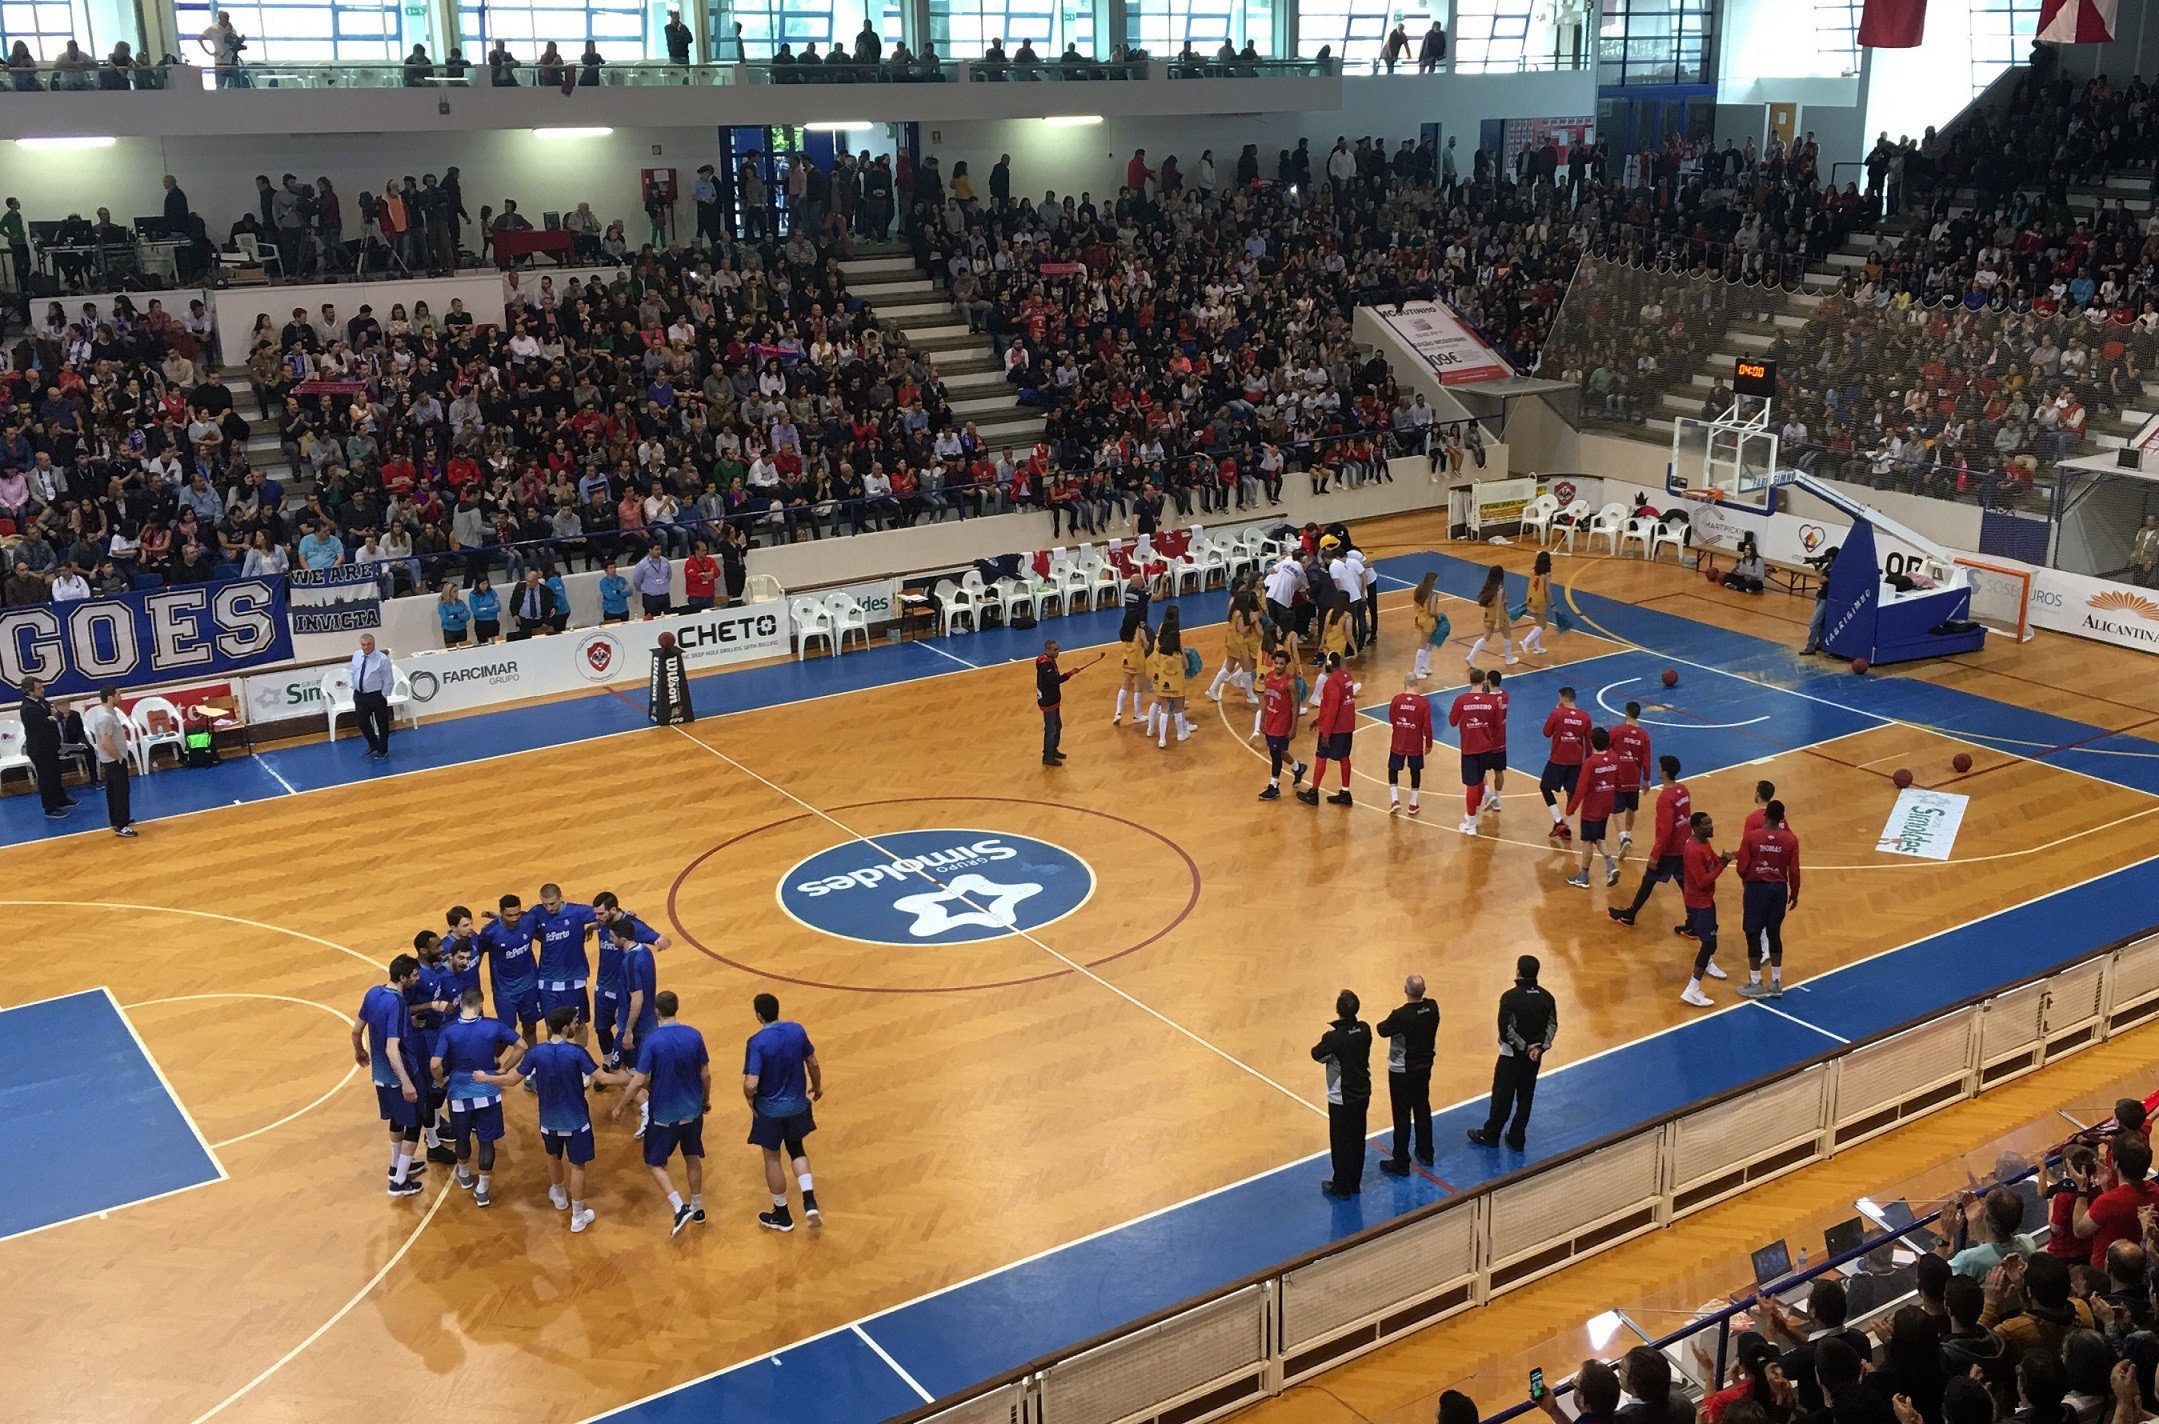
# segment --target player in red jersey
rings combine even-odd
[[[1776,789],[1773,783],[1765,779],[1757,781],[1754,793],[1754,802],[1743,823],[1743,835],[1759,830],[1765,823],[1765,809],[1776,797]]]
[[[1259,718],[1270,756],[1270,781],[1258,798],[1271,801],[1279,799],[1279,778],[1286,758],[1292,761],[1293,786],[1300,784],[1306,770],[1305,763],[1291,759],[1289,749],[1298,716],[1298,698],[1288,652],[1278,649],[1271,655],[1271,670],[1264,680]]]
[[[1466,834],[1474,834],[1485,791],[1485,758],[1493,741],[1493,726],[1497,713],[1484,690],[1485,672],[1471,668],[1468,688],[1456,697],[1450,708],[1448,719],[1450,725],[1458,729],[1462,782],[1465,789],[1466,816],[1457,829]]]
[[[1711,968],[1717,941],[1717,924],[1714,882],[1735,857],[1717,851],[1711,843],[1714,830],[1712,819],[1707,812],[1693,813],[1689,823],[1689,837],[1683,849],[1683,896],[1689,928],[1699,943],[1692,974],[1681,996],[1682,1002],[1701,1008],[1715,1004],[1701,989],[1701,978]]]
[[[1679,779],[1681,765],[1677,758],[1666,753],[1657,762],[1664,783],[1658,798],[1656,836],[1650,855],[1650,865],[1631,904],[1626,909],[1608,908],[1610,918],[1631,927],[1654,887],[1661,882],[1682,882],[1684,849],[1688,839],[1688,823],[1691,812],[1691,793]],[[1684,923],[1676,927],[1674,932],[1691,938],[1692,930]],[[1712,978],[1724,977],[1723,971],[1712,963],[1708,968]]]
[[[1633,829],[1641,791],[1654,781],[1654,764],[1650,735],[1640,722],[1641,705],[1635,701],[1625,703],[1623,720],[1609,728],[1611,749],[1620,761],[1620,780],[1615,802],[1615,813],[1620,822],[1619,855],[1623,858],[1631,847]]]
[[[1487,751],[1486,770],[1490,779],[1490,785],[1482,809],[1497,813],[1501,808],[1501,797],[1508,765],[1507,748],[1510,695],[1501,688],[1502,674],[1494,669],[1486,673],[1486,696],[1496,709],[1493,725],[1493,746]]]
[[[1428,699],[1416,691],[1417,675],[1412,673],[1404,678],[1404,691],[1392,698],[1389,705],[1391,736],[1388,770],[1390,793],[1389,815],[1396,814],[1401,808],[1398,787],[1399,775],[1406,765],[1410,776],[1409,815],[1418,816],[1424,759],[1433,745],[1431,707]]]
[[[1354,804],[1349,788],[1353,734],[1356,724],[1356,696],[1358,688],[1344,667],[1342,653],[1334,652],[1326,654],[1326,667],[1315,724],[1318,741],[1311,785],[1296,792],[1297,798],[1308,805],[1318,805],[1329,761],[1340,761],[1342,785],[1338,792],[1327,798],[1331,804],[1346,806]]]
[[[1558,691],[1558,701],[1543,724],[1542,734],[1550,740],[1550,751],[1540,780],[1539,789],[1553,822],[1552,838],[1564,841],[1572,836],[1559,801],[1560,794],[1573,798],[1589,746],[1592,722],[1588,714],[1576,706],[1576,693],[1572,686],[1562,686]]]
[[[1566,812],[1580,814],[1581,870],[1567,882],[1578,888],[1590,888],[1589,875],[1593,853],[1604,856],[1607,887],[1616,886],[1619,879],[1618,863],[1605,847],[1606,824],[1614,806],[1621,772],[1619,759],[1610,749],[1609,732],[1603,728],[1594,728],[1590,735],[1591,752],[1578,770],[1580,774],[1571,793]]]
[[[1786,827],[1784,803],[1771,798],[1759,811],[1759,824],[1750,813],[1748,829],[1743,834],[1737,858],[1743,889],[1743,924],[1749,964],[1748,982],[1738,992],[1748,998],[1777,998],[1782,996],[1781,968],[1783,955],[1781,929],[1785,913],[1798,904],[1801,876],[1798,838]],[[1769,983],[1762,985],[1760,972],[1765,956],[1770,967]]]

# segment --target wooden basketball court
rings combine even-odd
[[[1163,751],[1109,720],[1113,662],[1068,685],[1064,769],[1041,767],[1030,666],[1002,664],[151,823],[136,844],[94,835],[4,849],[12,1004],[108,987],[222,1168],[224,1180],[0,1241],[11,1412],[43,1420],[393,1420],[454,1410],[473,1419],[579,1420],[1309,1156],[1325,1146],[1323,1081],[1309,1055],[1341,986],[1356,987],[1374,1019],[1422,972],[1445,1013],[1434,1103],[1479,1096],[1490,1080],[1492,1006],[1523,951],[1541,954],[1563,1018],[1553,1065],[1582,1060],[1696,1017],[1677,998],[1692,947],[1670,937],[1668,890],[1631,933],[1606,919],[1606,890],[1569,890],[1534,789],[1543,746],[1517,744],[1499,832],[1464,838],[1452,751],[1435,754],[1419,819],[1385,814],[1383,723],[1358,736],[1356,808],[1255,802],[1266,773],[1243,704],[1194,702],[1198,734]],[[533,1117],[513,1093],[493,1207],[482,1212],[436,1168],[422,1197],[388,1202],[373,1094],[346,1048],[350,1016],[386,961],[457,902],[480,908],[546,880],[582,901],[605,889],[676,939],[658,973],[713,1048],[717,1102],[706,1136],[708,1227],[675,1239],[625,1123],[600,1122],[593,1231],[573,1238],[550,1207]],[[1689,783],[1733,844],[1757,778],[1774,779],[1804,845],[1807,893],[1786,929],[1794,983],[2145,860],[2159,843],[2149,792],[1982,743],[1921,719],[1876,721],[1835,737],[1788,729],[1799,708],[1734,730],[1754,751]],[[811,929],[776,893],[797,866],[837,846],[947,827],[1043,842],[1084,862],[1091,890],[1040,928],[960,944],[875,943]],[[812,1151],[828,1226],[782,1238],[755,1228],[764,1190],[734,1085],[752,995],[768,989],[812,1032],[827,1074]],[[2044,634],[1896,675],[2121,733],[2159,723],[2159,690],[2136,655]],[[1574,592],[1793,645],[1811,608],[1798,598],[1727,594],[1668,564],[1568,557],[1560,577]],[[1876,852],[1895,767],[1973,799],[1949,861]],[[1360,671],[1369,707],[1398,690],[1413,647],[1404,591],[1385,595],[1384,640]],[[1628,645],[1589,618],[1536,666],[1583,666],[1584,692]],[[1444,547],[1439,517],[1423,514],[1357,531],[1380,558]],[[1457,545],[1458,555],[1526,570],[1527,552]],[[1435,670],[1430,692],[1459,681],[1459,663]],[[1221,628],[1194,637],[1213,668]]]

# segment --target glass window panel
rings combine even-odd
[[[258,4],[224,5],[249,43],[243,58],[254,64],[313,62],[378,63],[395,61],[403,56],[397,9],[383,4],[366,5],[335,0],[302,0],[302,4],[268,0]],[[199,62],[205,57],[194,39],[214,21],[214,7],[199,0],[181,0],[174,9],[178,32],[183,38],[183,58]]]

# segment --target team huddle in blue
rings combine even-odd
[[[356,1063],[369,1067],[390,1140],[389,1196],[416,1196],[428,1161],[455,1165],[457,1181],[481,1208],[490,1205],[497,1144],[505,1134],[501,1091],[519,1087],[536,1096],[552,1206],[568,1212],[571,1232],[584,1232],[596,1217],[585,1199],[585,1169],[596,1155],[587,1088],[626,1088],[609,1117],[638,1102],[644,1161],[670,1206],[673,1234],[706,1220],[702,1199],[703,1121],[711,1106],[710,1059],[700,1031],[677,1021],[677,996],[657,989],[655,955],[671,942],[603,891],[589,904],[565,902],[558,885],[547,884],[532,910],[508,894],[480,925],[462,904],[447,911],[447,935],[423,930],[388,966],[389,981],[368,990],[351,1031]],[[821,1070],[805,1030],[779,1018],[776,998],[761,993],[752,1004],[761,1027],[746,1046],[743,1092],[752,1114],[750,1142],[762,1149],[774,1208],[758,1217],[767,1229],[790,1232],[794,1224],[779,1152],[789,1154],[808,1225],[822,1224],[803,1140],[815,1127],[810,1104],[822,1094]],[[676,1189],[668,1165],[678,1153],[683,1160],[688,1197]],[[587,939],[598,936],[597,974],[587,953]],[[597,1034],[598,1060],[586,1047],[588,1027]],[[481,961],[488,967],[488,992],[481,991]]]

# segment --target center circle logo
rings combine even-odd
[[[1047,926],[1077,911],[1093,894],[1096,875],[1081,857],[1045,841],[1001,831],[941,828],[882,833],[873,841],[855,840],[825,849],[797,863],[781,877],[776,893],[781,908],[798,922],[823,933],[860,942],[904,946],[954,944],[995,939]]]

